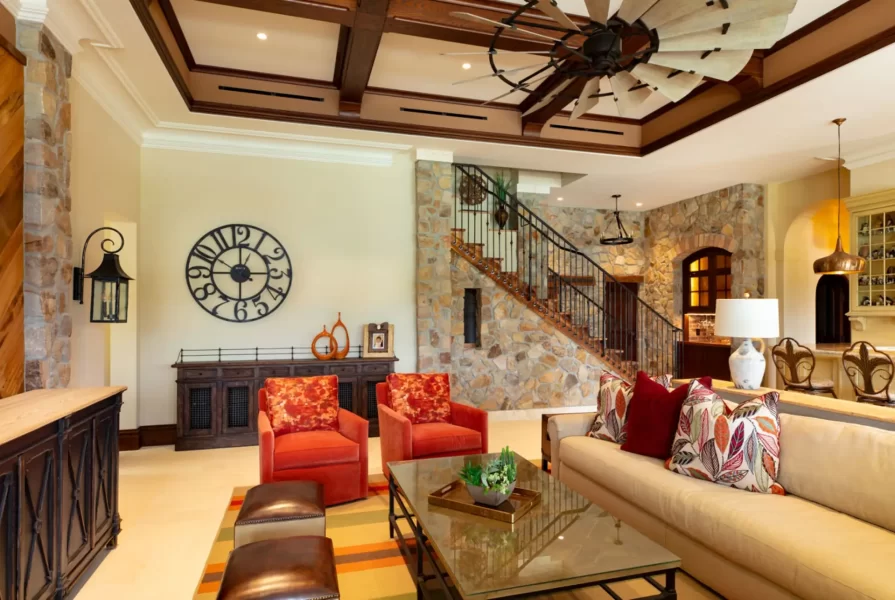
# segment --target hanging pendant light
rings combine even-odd
[[[837,238],[836,247],[833,253],[815,261],[813,267],[815,274],[826,274],[845,275],[861,273],[865,270],[866,260],[861,257],[847,253],[843,249],[841,235],[841,171],[842,167],[841,146],[841,126],[847,119],[839,118],[832,122],[837,125],[838,139],[837,188]]]
[[[615,210],[612,214],[614,218],[617,235],[613,237],[608,237],[604,234],[600,240],[600,245],[625,245],[633,243],[633,239],[628,233],[623,225],[618,207],[618,201],[621,195],[612,195],[615,200]],[[606,229],[607,234],[612,228],[611,220]]]

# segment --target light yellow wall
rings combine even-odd
[[[814,176],[781,183],[770,184],[768,194],[768,245],[766,256],[774,263],[768,266],[769,278],[774,278],[769,287],[769,295],[779,298],[781,317],[781,337],[793,337],[803,343],[815,343],[815,291],[820,276],[813,274],[813,261],[828,254],[834,249],[836,240],[836,211],[837,181],[836,170],[832,169]],[[849,217],[844,205],[841,212],[843,245],[847,248],[849,237]],[[849,195],[850,179],[848,170],[842,169],[842,197]]]
[[[135,223],[138,216],[140,188],[140,148],[103,109],[100,104],[73,79],[71,83],[72,125],[71,191],[72,197],[72,264],[78,266],[85,239],[90,232],[111,222]],[[72,372],[71,387],[117,384],[128,385],[129,381],[122,383],[117,375],[113,378],[110,371],[110,326],[89,323],[89,291],[84,304],[71,306],[72,324],[71,355]],[[125,395],[121,415],[121,429],[131,429],[137,426],[137,407],[138,391],[133,384]],[[99,234],[91,240],[86,261],[88,271],[97,267],[101,257],[100,243],[104,235]],[[130,239],[122,252],[122,263],[136,259],[136,239]],[[136,329],[136,311],[131,311],[132,322],[122,327]],[[136,369],[136,356],[132,356],[132,368]],[[89,290],[89,279],[84,287]]]
[[[175,419],[176,393],[174,363],[181,348],[308,346],[324,325],[332,326],[340,310],[354,344],[360,344],[362,323],[387,321],[394,324],[400,371],[416,370],[415,261],[415,214],[413,188],[413,165],[409,156],[399,154],[390,168],[150,149],[144,149],[142,164],[142,194],[139,224],[140,320],[140,425],[173,423]],[[283,305],[268,317],[249,323],[233,323],[214,318],[197,305],[189,293],[184,272],[187,255],[194,243],[208,231],[229,223],[248,223],[269,231],[281,241],[290,256],[294,273],[292,288]]]
[[[856,169],[852,173],[852,181],[851,196],[860,196],[885,190],[895,188],[895,159]]]

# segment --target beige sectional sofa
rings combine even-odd
[[[781,414],[781,456],[779,480],[788,493],[785,497],[741,491],[667,472],[662,461],[621,451],[619,445],[586,437],[594,414],[572,414],[553,417],[549,423],[553,476],[679,556],[687,573],[731,600],[814,599],[895,599],[895,433],[869,427],[787,414]]]

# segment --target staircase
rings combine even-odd
[[[454,164],[455,207],[452,234],[452,251],[469,261],[488,277],[586,350],[599,358],[621,377],[631,380],[639,369],[655,375],[669,373],[679,377],[681,371],[680,350],[682,331],[572,244],[524,205],[511,192],[501,193],[494,179],[477,166]],[[495,215],[502,204],[509,216],[505,225],[500,227]]]

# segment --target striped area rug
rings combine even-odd
[[[327,508],[327,536],[333,540],[340,591],[343,600],[412,600],[416,598],[414,583],[403,557],[395,541],[389,539],[387,522],[388,508],[388,487],[384,477],[370,475],[369,497],[365,500]],[[233,548],[233,526],[248,487],[237,487],[234,491],[194,595],[194,600],[215,600],[227,559]]]

